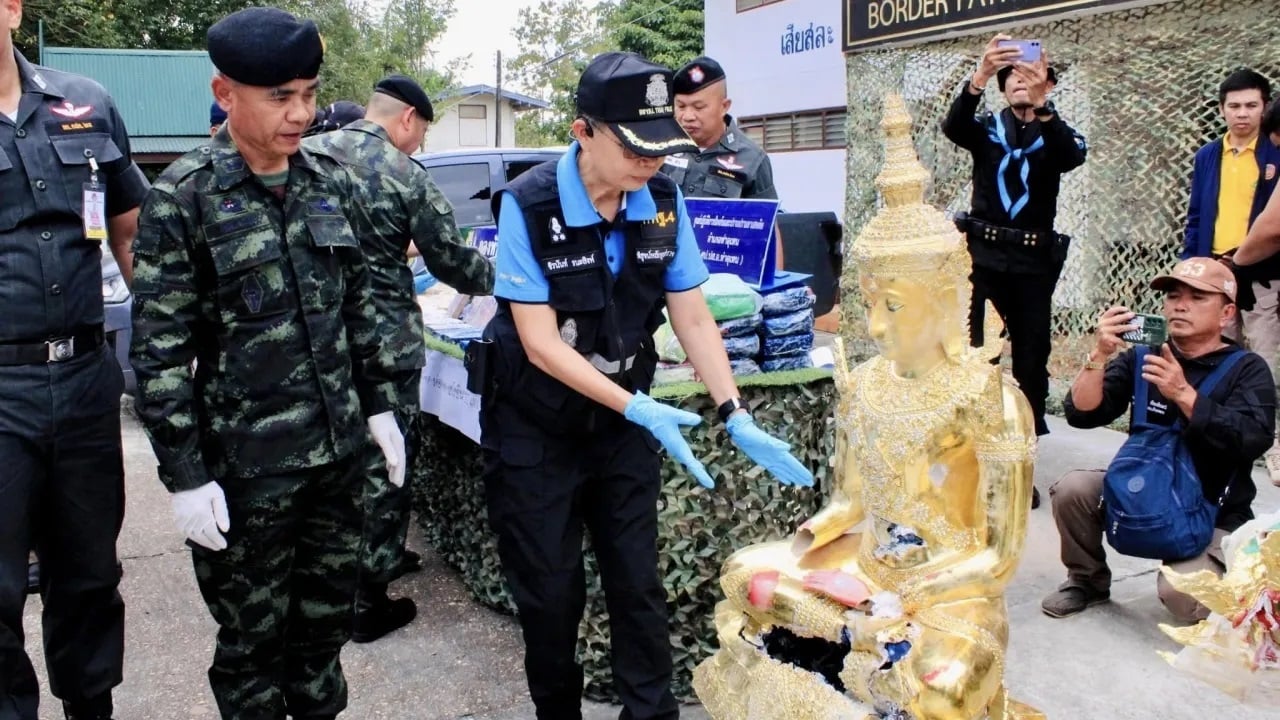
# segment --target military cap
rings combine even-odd
[[[577,113],[608,126],[627,149],[641,156],[654,157],[697,151],[697,146],[674,119],[671,92],[672,70],[654,63],[635,53],[608,52],[594,58],[582,74],[576,93]]]
[[[434,114],[433,107],[426,93],[416,81],[406,75],[394,74],[384,78],[375,85],[375,92],[390,96],[414,108],[417,113],[427,121],[434,121]]]
[[[211,103],[210,114],[210,127],[219,126],[227,120],[227,115],[217,102]]]
[[[1012,64],[998,69],[997,76],[998,87],[1001,92],[1004,92],[1007,81],[1013,72],[1014,68]],[[1047,67],[1047,79],[1050,84],[1057,84],[1057,75],[1054,67]]]
[[[365,116],[365,107],[355,102],[342,100],[332,103],[326,107],[318,108],[312,123],[302,135],[309,136],[337,130]]]
[[[317,77],[323,58],[323,43],[315,23],[309,20],[300,20],[293,15],[280,9],[267,7],[249,7],[226,16],[210,27],[206,35],[209,58],[220,73],[237,82],[260,87],[275,87],[299,78],[308,79]]]
[[[674,92],[681,95],[692,94],[726,78],[725,73],[721,65],[711,57],[699,56],[675,72],[673,83]]]

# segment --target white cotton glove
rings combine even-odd
[[[404,483],[406,456],[404,438],[392,411],[387,411],[368,418],[368,427],[373,439],[382,451],[385,459],[389,481],[396,487],[402,487]]]
[[[211,481],[195,489],[173,493],[172,503],[176,527],[191,541],[211,550],[220,551],[227,547],[227,542],[222,534],[230,529],[229,514],[224,493],[217,482]]]

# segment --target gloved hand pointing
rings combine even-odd
[[[768,470],[784,485],[813,486],[813,476],[796,458],[789,453],[789,445],[783,441],[769,435],[757,426],[749,414],[740,412],[730,417],[726,424],[726,428],[736,446],[758,464]]]
[[[229,516],[224,492],[217,482],[211,481],[197,488],[173,493],[172,504],[177,528],[191,541],[211,550],[220,551],[227,547],[227,542],[222,534],[230,529]]]
[[[392,411],[388,411],[368,417],[367,422],[372,438],[381,450],[384,456],[389,480],[394,487],[402,487],[404,483],[406,456],[404,438]]]
[[[647,429],[658,440],[671,456],[684,465],[687,469],[703,487],[710,489],[715,486],[702,463],[694,457],[692,450],[681,434],[680,426],[697,426],[703,420],[698,415],[659,403],[643,393],[637,391],[624,409],[624,418]]]

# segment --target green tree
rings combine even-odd
[[[541,0],[537,5],[520,9],[518,17],[519,54],[506,66],[512,77],[528,92],[549,102],[552,107],[545,111],[522,113],[517,120],[516,132],[518,145],[527,146],[557,145],[566,143],[569,126],[574,116],[574,93],[581,73],[592,56],[618,48],[607,26],[612,4],[588,0]]]
[[[703,53],[704,41],[704,17],[702,0],[620,0],[608,19],[616,45],[619,49],[637,53],[657,63],[676,69]]]

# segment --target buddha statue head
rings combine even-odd
[[[905,377],[919,376],[947,360],[958,360],[966,351],[968,343],[967,319],[971,290],[969,280],[970,260],[960,234],[942,212],[923,202],[929,174],[918,160],[911,137],[911,118],[900,95],[890,95],[885,98],[882,126],[885,136],[885,161],[875,183],[886,205],[862,230],[851,247],[861,293],[867,314],[868,330],[881,355],[893,363],[896,374]]]

